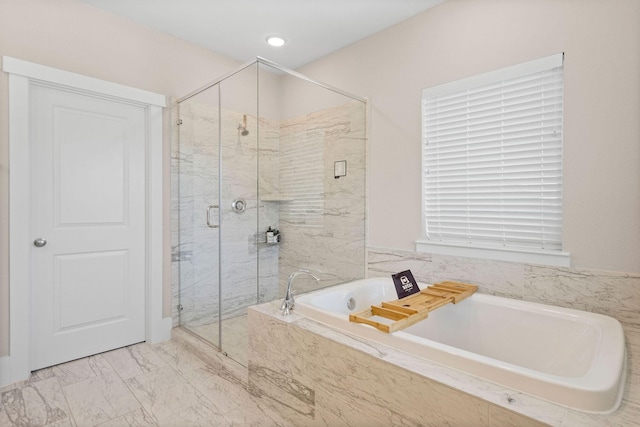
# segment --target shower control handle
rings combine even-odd
[[[235,199],[234,199],[231,206],[232,206],[232,210],[237,213],[241,213],[245,212],[247,205],[247,201],[243,198],[237,198]]]
[[[219,228],[219,225],[211,223],[211,210],[213,209],[217,209],[220,207],[217,205],[209,205],[206,212],[206,222],[208,227],[211,228]]]
[[[33,243],[35,247],[42,247],[46,245],[47,243],[47,242],[44,238],[40,237],[40,238],[35,239]]]

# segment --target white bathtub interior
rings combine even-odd
[[[384,301],[398,299],[391,278],[371,278],[356,281],[301,296],[296,299],[296,312],[317,321],[412,354],[523,392],[529,393],[558,404],[581,410],[595,412],[611,412],[619,405],[624,384],[625,366],[625,354],[624,335],[620,323],[613,318],[598,314],[476,293],[471,297],[455,305],[450,304],[430,313],[428,318],[406,329],[388,334],[367,325],[349,323],[348,315]]]
[[[583,377],[591,367],[601,340],[600,331],[590,323],[577,321],[576,316],[547,309],[542,312],[511,304],[507,301],[501,300],[501,304],[494,304],[491,308],[494,312],[492,317],[484,316],[482,308],[478,306],[476,298],[453,305],[447,305],[429,314],[430,322],[421,322],[404,330],[404,332],[425,338],[463,350],[549,374],[575,378]],[[508,324],[496,324],[496,319],[508,319]]]

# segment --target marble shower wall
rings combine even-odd
[[[247,306],[277,298],[284,294],[283,288],[290,273],[303,267],[319,273],[322,282],[318,284],[302,276],[296,284],[297,293],[365,277],[365,104],[356,101],[282,122],[261,118],[258,131],[255,117],[247,115],[249,135],[241,136],[237,128],[245,113],[222,109],[222,160],[221,229],[208,228],[205,221],[207,206],[218,204],[219,179],[218,170],[218,108],[191,100],[180,104],[181,125],[177,127],[171,154],[172,184],[172,286],[174,327],[179,321],[178,303],[182,305],[182,325],[199,326],[218,321],[218,264],[221,257],[223,309],[222,318],[233,317],[244,312]],[[323,204],[320,226],[310,227],[286,219],[290,203],[281,191],[280,185],[288,150],[300,142],[318,149],[322,160],[318,179],[321,184]],[[283,241],[277,245],[266,244],[265,233],[269,226],[280,229]],[[242,215],[231,211],[231,202],[238,197],[247,199],[247,209]],[[347,160],[347,177],[334,178],[334,161]],[[217,237],[221,238],[222,254],[218,253]],[[256,139],[259,133],[259,149]]]
[[[278,139],[268,137],[277,130],[278,124],[265,120],[260,123],[260,145],[258,146],[258,135],[256,117],[247,114],[247,123],[248,135],[241,135],[237,128],[243,117],[244,113],[223,110],[221,120],[223,128],[222,137],[222,186],[221,205],[222,219],[220,233],[222,253],[221,260],[221,273],[222,319],[232,318],[246,313],[246,307],[260,302],[272,300],[277,293],[278,267],[278,248],[261,245],[261,235],[258,231],[264,223],[273,223],[277,221],[278,212],[259,201],[258,188],[258,174],[260,169],[260,180],[269,181],[275,175],[274,166],[268,160],[278,148]],[[246,211],[239,213],[232,210],[232,202],[237,198],[244,198],[247,203]]]
[[[198,326],[218,321],[219,306],[218,272],[220,268],[222,281],[222,319],[243,314],[247,306],[273,298],[277,293],[278,247],[260,247],[257,240],[258,223],[276,223],[278,213],[276,209],[266,209],[257,205],[258,155],[264,163],[260,178],[266,182],[273,181],[274,171],[268,160],[277,150],[277,138],[272,138],[279,126],[266,121],[261,121],[261,147],[258,151],[255,117],[247,115],[247,128],[251,131],[245,136],[241,135],[237,127],[242,121],[244,113],[223,110],[220,119],[223,131],[219,134],[218,108],[194,101],[180,104],[180,117],[182,121],[174,140],[180,143],[172,145],[172,270],[173,322],[177,325],[181,313],[183,326]],[[220,203],[220,218],[217,209],[212,210],[212,223],[221,223],[221,228],[209,228],[206,223],[206,208]],[[231,210],[232,201],[239,196],[247,200],[247,210],[241,214]],[[218,140],[221,135],[222,186],[220,189],[218,165]],[[218,253],[218,239],[221,239],[222,253]],[[180,302],[183,308],[180,314],[176,308]],[[260,290],[256,281],[259,268]]]
[[[279,260],[280,249],[279,245],[266,245],[266,229],[270,226],[277,226],[279,217],[279,203],[274,201],[271,196],[278,193],[279,181],[279,141],[280,123],[277,121],[260,118],[259,123],[259,156],[258,181],[259,217],[258,230],[253,237],[259,252],[258,264],[259,276],[259,302],[270,301],[280,296],[278,284]]]
[[[368,277],[385,276],[410,268],[419,282],[431,283],[447,280],[453,280],[477,284],[480,292],[510,298],[559,306],[604,314],[617,319],[623,326],[626,338],[628,370],[623,404],[635,406],[640,412],[640,272],[629,273],[506,262],[439,255],[370,247],[368,251]]]
[[[280,249],[279,269],[281,294],[290,274],[298,269],[308,269],[318,274],[321,280],[319,285],[309,277],[301,276],[296,280],[296,292],[302,292],[365,277],[365,173],[366,159],[365,104],[353,101],[336,107],[315,112],[299,117],[283,121],[280,126],[280,181],[291,181],[291,177],[284,176],[293,170],[302,174],[306,169],[303,158],[287,155],[288,150],[294,150],[301,145],[311,150],[319,150],[318,154],[322,160],[321,176],[317,176],[314,185],[320,185],[323,203],[320,216],[307,221],[299,216],[291,215],[291,203],[281,202],[279,228],[282,234]],[[347,160],[347,176],[334,179],[334,162]],[[288,199],[287,189],[282,187],[282,198]]]

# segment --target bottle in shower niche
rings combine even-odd
[[[281,235],[278,229],[275,229],[274,232],[274,243],[280,243],[281,241]]]
[[[274,237],[274,231],[269,225],[269,227],[266,233],[266,243],[273,243],[275,242]]]

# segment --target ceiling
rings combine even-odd
[[[260,56],[293,69],[308,63],[404,20],[444,1],[440,0],[80,0],[86,3],[121,16],[230,57],[241,62],[248,62]],[[271,34],[280,34],[288,41],[282,48],[275,48],[266,44],[265,37]]]

